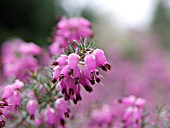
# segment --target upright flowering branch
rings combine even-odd
[[[131,95],[129,96],[119,100],[119,103],[123,104],[128,106],[125,111],[123,119],[124,128],[132,127],[135,128],[141,128],[142,120],[143,112],[143,108],[145,104],[146,100],[145,102],[145,99],[139,98],[134,97],[136,96]]]
[[[101,49],[97,49],[93,47],[95,41],[88,41],[86,37],[90,38],[93,34],[91,29],[91,25],[89,21],[83,18],[69,18],[71,19],[62,18],[57,27],[57,31],[55,31],[53,44],[49,47],[51,55],[55,55],[57,53],[55,52],[62,53],[52,64],[52,70],[45,70],[45,69],[41,71],[37,70],[39,67],[38,62],[35,56],[40,54],[43,51],[40,47],[33,43],[27,43],[19,39],[8,41],[3,45],[2,56],[3,68],[4,76],[7,78],[15,78],[12,84],[9,84],[3,87],[2,100],[0,103],[0,127],[5,127],[5,119],[3,115],[5,115],[9,123],[10,122],[11,127],[17,128],[18,126],[31,125],[33,124],[39,127],[65,128],[65,121],[71,116],[71,112],[69,106],[72,100],[76,105],[77,102],[82,100],[81,91],[82,86],[86,91],[90,92],[94,91],[92,86],[96,83],[100,83],[101,81],[99,70],[100,69],[106,72],[111,69],[111,67],[106,58],[104,53]]]
[[[107,72],[107,71],[111,69],[110,65],[107,61],[103,51],[101,49],[97,49],[93,48],[94,43],[93,39],[90,43],[87,43],[87,39],[85,38],[86,39],[81,39],[81,43],[78,43],[75,39],[74,41],[74,45],[78,47],[75,48],[70,42],[69,44],[69,48],[68,48],[63,52],[66,54],[61,54],[60,57],[55,60],[52,65],[54,66],[53,69],[53,78],[52,82],[56,84],[60,91],[63,95],[66,101],[67,100],[72,100],[75,104],[79,101],[82,100],[80,92],[82,86],[83,87],[84,87],[86,91],[91,92],[93,91],[92,86],[96,83],[100,83],[100,79],[99,68]]]

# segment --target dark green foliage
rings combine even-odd
[[[52,30],[52,27],[55,26],[57,20],[56,19],[57,16],[60,16],[64,14],[64,12],[61,6],[57,5],[57,0],[40,0],[42,1],[36,0],[2,0],[0,3],[0,34],[1,32],[0,39],[0,43],[5,40],[12,36],[19,37],[27,41],[33,41],[42,45],[44,45],[41,43],[47,43],[47,39],[51,36],[50,34]]]
[[[170,47],[170,38],[169,40],[170,34],[170,9],[169,9],[167,5],[166,7],[166,1],[160,1],[159,3],[156,11],[155,14],[152,26],[153,31],[161,37],[161,43],[162,43],[164,47],[169,49]]]

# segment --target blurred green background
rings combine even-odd
[[[52,28],[55,24],[57,20],[57,17],[63,15],[64,13],[62,7],[57,4],[57,1],[49,0],[40,0],[42,1],[36,0],[4,0],[0,2],[0,42],[2,42],[6,39],[10,37],[19,37],[27,41],[33,41],[40,44],[45,43],[47,43],[47,39],[50,35]]]

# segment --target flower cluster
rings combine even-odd
[[[50,45],[49,50],[51,55],[56,55],[58,53],[63,53],[62,49],[65,49],[68,45],[68,41],[72,43],[73,45],[73,40],[79,40],[80,37],[85,38],[91,37],[93,34],[93,32],[91,28],[91,24],[88,20],[81,17],[82,18],[72,18],[66,19],[68,18],[63,17],[56,26],[55,30],[54,31],[54,36],[52,42],[54,42]]]
[[[34,56],[40,54],[41,52],[41,48],[35,44],[33,43],[27,43],[20,39],[13,39],[15,40],[10,40],[5,42],[2,47],[2,60],[3,70],[4,76],[8,78],[11,77],[17,78],[22,80],[27,78],[30,72],[33,71],[37,70],[38,64],[38,63]]]
[[[100,84],[100,77],[98,69],[99,68],[104,69],[102,70],[107,71],[111,69],[111,67],[108,63],[105,56],[103,51],[100,49],[96,49],[92,48],[93,41],[92,41],[88,44],[86,44],[86,38],[83,45],[83,42],[80,46],[75,40],[75,43],[78,47],[76,51],[73,46],[70,44],[71,51],[69,50],[64,52],[66,53],[61,55],[52,65],[54,65],[53,72],[53,80],[54,84],[57,80],[58,84],[57,85],[60,91],[61,91],[65,98],[65,100],[67,100],[71,99],[75,104],[79,101],[82,100],[80,92],[81,84],[85,89],[86,91],[91,92],[92,92],[92,84],[93,86],[96,82]]]
[[[32,99],[28,101],[28,104],[27,102],[26,108],[30,116],[30,119],[34,120],[35,124],[38,126],[45,124],[47,126],[51,127],[51,126],[55,127],[59,127],[60,126],[64,127],[65,123],[65,119],[70,117],[70,111],[68,107],[69,107],[69,103],[62,98],[59,98],[55,100],[54,105],[54,106],[47,105],[44,109],[41,110],[39,106],[40,106],[34,98],[32,101]]]
[[[128,105],[128,106],[125,111],[123,119],[124,127],[125,128],[127,128],[131,126],[134,128],[140,128],[141,124],[142,117],[143,115],[142,116],[143,112],[143,108],[145,104],[146,101],[144,99],[140,98],[136,98],[135,96],[131,95],[129,96],[119,100],[119,103],[126,105]]]
[[[10,125],[13,127],[16,127],[23,124],[24,121],[27,120],[34,122],[34,124],[38,126],[57,127],[65,127],[65,120],[70,117],[70,115],[69,102],[64,100],[58,93],[58,90],[50,88],[50,83],[49,83],[42,78],[42,76],[37,78],[36,78],[36,74],[31,80],[29,83],[24,83],[18,79],[12,84],[4,86],[3,91],[2,97],[3,101],[0,105],[0,107],[8,106],[3,109],[3,111],[2,118],[4,114],[8,121],[9,120],[16,119],[16,115],[18,119],[22,121],[20,122],[16,121],[16,123]],[[48,88],[46,87],[47,83],[49,85]]]
[[[106,105],[106,104],[104,105],[100,108],[98,108],[94,110],[93,111],[91,114],[91,119],[88,127],[93,128],[99,128],[97,127],[106,128],[111,127],[114,121],[114,116],[112,107],[110,105]]]
[[[8,111],[12,111],[14,112],[20,108],[21,98],[21,89],[23,88],[24,84],[23,82],[19,80],[14,80],[16,81],[12,84],[8,85],[4,87],[3,94],[2,96],[3,100],[7,101],[10,105],[11,106],[5,109],[4,110],[7,115],[8,113]]]

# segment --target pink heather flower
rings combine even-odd
[[[100,127],[111,127],[112,123],[113,125],[114,117],[113,111],[111,107],[112,106],[106,105],[104,105],[100,108],[94,109],[91,114],[91,120],[89,124],[90,127],[97,127],[95,128]]]
[[[19,107],[21,102],[21,95],[20,91],[16,90],[13,92],[13,96],[11,97],[12,99],[13,105]]]
[[[58,113],[59,116],[62,116],[60,118],[64,119],[65,117],[68,118],[69,117],[69,113],[70,111],[68,107],[69,105],[68,101],[65,101],[64,98],[60,98],[56,100],[55,103],[55,108]]]
[[[36,126],[40,126],[44,121],[40,118],[36,118],[34,121]]]
[[[63,49],[65,49],[68,45],[68,41],[71,42],[74,46],[73,41],[74,40],[79,40],[81,36],[83,38],[88,38],[93,36],[93,32],[91,28],[91,23],[87,20],[83,18],[70,18],[68,19],[64,17],[63,16],[56,26],[56,30],[54,32],[53,43],[49,46],[49,50],[51,55],[56,55],[58,53],[63,53],[62,50]]]
[[[79,55],[78,55],[75,53],[71,53],[68,57],[68,65],[70,69],[76,69],[79,61],[79,57],[80,59]]]
[[[68,76],[68,73],[70,69],[68,65],[67,65],[63,67],[60,73],[60,80],[63,79],[63,78]]]
[[[45,114],[44,117],[45,115],[45,120],[47,124],[52,125],[54,125],[56,122],[57,117],[56,119],[56,113],[55,109],[49,106],[46,108]]]
[[[61,67],[57,66],[53,69],[53,81],[52,79],[53,82],[57,81],[60,75],[61,71]]]
[[[74,95],[74,94],[76,91],[76,87],[74,79],[70,77],[67,77],[66,80],[67,89],[67,93],[70,95]]]
[[[132,95],[128,97],[126,97],[124,98],[119,100],[119,104],[120,103],[127,105],[128,105],[128,106],[125,111],[123,119],[124,127],[128,127],[133,126],[135,128],[140,128],[140,126],[142,115],[143,108],[146,101],[144,99],[140,98],[136,98],[136,97]]]
[[[78,80],[80,75],[80,71],[78,66],[74,69],[73,74],[74,79],[75,77],[75,84],[77,79]]]
[[[10,85],[5,86],[4,89],[2,96],[2,98],[8,102],[12,107],[13,108],[17,109],[18,108],[20,107],[21,99],[21,94],[20,90],[23,88],[24,84],[22,81],[16,80],[14,81],[16,82]]]
[[[89,69],[85,64],[83,67],[82,65],[82,74],[89,80],[91,80],[91,73]]]
[[[21,81],[17,79],[17,80],[14,81],[16,82],[10,85],[5,86],[4,89],[2,97],[4,99],[6,99],[13,96],[15,90],[20,90],[24,85],[25,84]]]
[[[67,55],[61,55],[52,65],[54,66],[53,71],[53,78],[52,82],[55,83],[57,80],[58,82],[57,86],[61,92],[64,96],[65,100],[72,100],[75,104],[79,101],[82,100],[80,91],[82,86],[84,87],[86,91],[91,92],[93,91],[91,85],[93,85],[97,82],[98,83],[100,83],[100,77],[99,72],[97,68],[96,64],[98,61],[93,53],[95,50],[92,48],[86,48],[81,50],[79,49],[78,48],[76,53],[71,53],[66,56]],[[107,69],[103,71],[111,70],[110,69],[111,67],[107,62],[103,52],[102,53],[102,57],[104,58],[105,63],[101,66],[100,66],[103,70],[104,68]],[[97,49],[98,53],[99,53],[102,51],[100,49]],[[99,57],[97,53],[97,58],[99,58]]]
[[[67,62],[68,56],[63,54],[52,64],[56,66],[58,65],[61,66],[67,65]]]
[[[16,78],[14,85],[13,83],[13,87],[16,89],[20,89],[19,90],[24,86],[24,83],[21,81],[17,79]]]
[[[119,102],[126,105],[131,105],[129,106],[133,105],[131,106],[135,105],[139,107],[143,107],[146,101],[145,100],[141,98],[137,98],[133,95],[131,95],[129,96],[119,100]]]
[[[80,17],[79,21],[82,26],[87,26],[87,27],[91,26],[91,24],[87,19],[81,18]]]
[[[37,55],[41,53],[41,48],[37,45],[33,43],[22,43],[19,47],[19,51],[22,53],[26,54],[30,54]]]
[[[85,63],[90,71],[90,72],[94,72],[96,68],[96,63],[95,56],[91,54],[87,54],[89,55],[86,55],[84,59],[85,61]]]
[[[40,54],[41,50],[40,47],[35,44],[31,43],[27,43],[19,39],[13,39],[15,40],[6,41],[2,46],[2,63],[4,76],[8,78],[11,77],[17,78],[23,80],[27,80],[27,78],[29,75],[31,71],[36,71],[38,67],[38,63],[34,55],[36,55]]]
[[[91,86],[91,83],[87,80],[86,79],[84,76],[85,75],[80,75],[80,82],[85,89],[86,91],[90,92],[94,91],[93,90]]]
[[[2,97],[4,99],[6,99],[12,96],[13,94],[14,89],[13,86],[9,85],[8,85],[4,87],[4,91]]]
[[[95,54],[96,64],[99,68],[100,67],[105,71],[110,70],[111,67],[110,66],[107,62],[106,58],[103,51],[100,49],[95,49],[93,52],[94,56]]]
[[[30,118],[33,119],[34,119],[35,112],[36,112],[38,108],[38,104],[36,100],[29,100],[26,106],[26,108],[29,114],[30,114]]]
[[[131,95],[129,96],[119,100],[119,102],[124,104],[127,105],[134,105],[136,101],[136,97],[133,95]]]
[[[93,86],[95,84],[95,80],[94,73],[91,73],[87,66],[82,66],[82,73],[86,79],[88,79]]]

